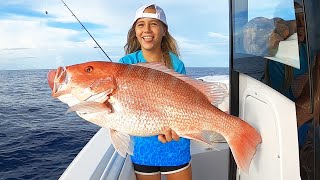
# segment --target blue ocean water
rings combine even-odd
[[[69,107],[58,100],[51,97],[51,91],[48,86],[46,77],[48,70],[12,70],[10,71],[0,71],[0,179],[24,179],[54,180],[58,179],[67,167],[83,147],[99,129],[99,127],[84,120],[79,117],[74,113],[64,114]],[[228,68],[187,68],[187,75],[195,78],[212,75],[228,75]]]

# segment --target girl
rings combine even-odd
[[[125,48],[126,56],[120,59],[120,63],[131,64],[153,62],[163,62],[167,67],[172,69],[179,73],[186,74],[183,62],[179,58],[179,52],[175,39],[169,34],[165,14],[162,8],[154,4],[144,5],[137,10],[132,27],[128,32],[127,41]],[[175,132],[169,129],[163,135],[148,137],[132,137],[134,142],[134,149],[133,156],[131,157],[138,180],[161,180],[161,174],[165,174],[168,180],[182,179],[187,180],[192,179],[191,167],[190,162],[191,158],[190,153],[190,140],[184,138],[180,138]]]

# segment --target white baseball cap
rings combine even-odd
[[[137,22],[135,21],[139,19],[139,18],[143,18],[147,17],[148,18],[152,18],[160,20],[162,22],[167,25],[166,18],[165,14],[162,8],[161,8],[155,4],[151,3],[153,4],[148,4],[141,7],[136,11],[136,14],[133,22]],[[150,6],[154,6],[156,11],[155,15],[154,13],[144,13],[145,9]]]

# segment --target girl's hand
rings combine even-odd
[[[177,141],[181,138],[176,134],[176,132],[169,128],[169,130],[168,128],[165,132],[165,134],[159,134],[158,136],[158,140],[162,142],[162,143],[166,143],[172,141],[172,139],[176,141]]]

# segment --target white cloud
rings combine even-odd
[[[215,39],[226,40],[230,39],[229,38],[229,36],[221,34],[221,33],[210,32],[209,31],[208,36]]]
[[[181,58],[187,67],[224,67],[228,66],[229,57],[228,50],[228,44],[224,43],[219,44],[219,43],[212,42],[208,41],[200,41],[196,39],[189,39],[185,37],[177,36],[176,37],[177,42],[178,40],[179,49],[180,47]]]
[[[213,55],[217,53],[218,53],[215,49],[211,48],[210,48],[209,44],[205,44],[199,41],[191,40],[184,37],[177,36],[176,39],[180,48],[182,51],[182,53],[191,54],[202,54]]]
[[[11,12],[11,16],[0,17],[0,69],[25,68],[35,68],[55,68],[61,65],[66,65],[91,60],[106,60],[106,58],[100,50],[94,47],[96,46],[93,41],[79,25],[79,29],[74,30],[70,29],[54,28],[47,25],[48,22],[58,22],[77,23],[77,21],[71,14],[61,1],[57,0],[25,1],[27,0],[10,0],[3,3],[0,7],[9,4],[22,7],[22,9],[31,10],[38,12],[38,16],[29,16],[16,12]],[[192,66],[188,59],[194,57],[201,56],[217,57],[224,53],[218,48],[226,44],[220,44],[228,30],[223,23],[229,24],[227,16],[225,23],[220,16],[223,13],[228,15],[228,1],[213,2],[208,0],[201,2],[177,0],[179,1],[164,0],[162,1],[156,1],[166,12],[168,21],[170,24],[170,30],[179,43],[182,54],[186,61],[186,66]],[[124,55],[123,48],[136,9],[151,0],[139,0],[135,1],[119,0],[116,2],[108,0],[93,0],[89,1],[79,0],[64,0],[70,8],[83,23],[87,22],[99,25],[99,29],[88,28],[89,31],[95,38],[113,61],[116,61]],[[197,22],[196,26],[190,26],[188,22]],[[219,42],[212,41],[212,38],[219,38]],[[220,35],[212,32],[222,32]]]
[[[19,19],[10,19],[8,20],[0,20],[0,27],[1,25],[0,33],[0,37],[3,43],[0,43],[0,48],[37,48],[47,46],[45,47],[56,46],[58,42],[60,46],[61,44],[60,42],[64,42],[63,44],[65,44],[69,41],[65,40],[71,36],[79,34],[77,31],[65,29],[53,28],[49,27],[45,25],[45,21],[34,21],[33,19],[29,20],[23,19],[25,20]]]

